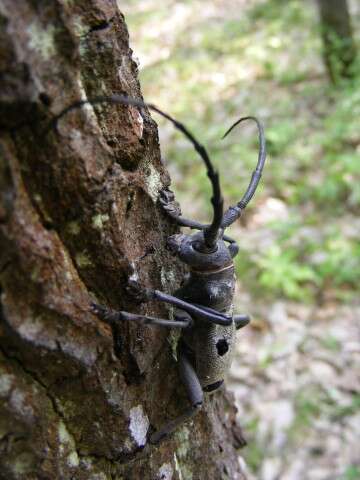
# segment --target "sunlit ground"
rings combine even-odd
[[[220,174],[226,204],[236,203],[244,192],[257,158],[258,139],[254,124],[243,124],[224,141],[220,140],[227,127],[240,116],[251,114],[258,116],[265,124],[268,149],[268,160],[261,187],[240,222],[231,228],[231,234],[239,240],[240,250],[236,263],[238,277],[237,310],[252,313],[252,325],[239,334],[237,356],[228,382],[236,395],[240,421],[246,431],[249,444],[241,453],[253,478],[264,480],[324,480],[360,478],[360,306],[359,299],[360,265],[360,80],[335,89],[329,85],[321,58],[321,45],[315,3],[308,0],[259,0],[177,1],[128,0],[123,7],[130,32],[131,45],[140,62],[140,78],[144,97],[183,121],[207,145]],[[159,120],[163,157],[167,160],[175,192],[185,214],[206,221],[211,213],[209,200],[210,190],[203,166],[184,139]],[[354,28],[359,44],[360,26],[360,6],[354,0],[351,4]]]

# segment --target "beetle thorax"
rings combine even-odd
[[[205,252],[200,248],[204,243],[204,237],[203,232],[198,232],[192,235],[187,235],[183,234],[173,235],[168,238],[168,246],[171,251],[178,256],[181,261],[190,267],[190,269],[198,272],[217,271],[231,266],[233,262],[229,250],[222,239],[218,240],[214,251],[210,252]]]

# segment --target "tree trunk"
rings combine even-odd
[[[163,316],[170,312],[159,304],[136,305],[128,295],[125,287],[128,276],[135,273],[144,285],[172,292],[178,285],[183,271],[164,248],[166,237],[176,230],[156,203],[159,188],[169,184],[169,178],[161,162],[156,125],[147,112],[134,107],[88,106],[72,112],[59,121],[58,127],[46,133],[46,127],[55,114],[74,101],[101,94],[122,93],[140,98],[140,90],[125,23],[114,0],[90,0],[47,2],[0,0],[0,282],[1,292],[0,331],[0,479],[98,479],[244,479],[235,448],[240,447],[241,437],[235,419],[235,408],[224,393],[216,394],[207,400],[202,412],[159,446],[147,445],[146,435],[149,425],[158,428],[188,407],[185,391],[180,384],[173,353],[176,336],[161,328],[125,323],[115,332],[89,312],[89,303],[94,300],[117,309]]]
[[[324,60],[331,80],[335,85],[342,78],[349,78],[354,75],[352,69],[356,56],[356,50],[353,38],[350,17],[347,0],[317,0],[320,14],[321,30],[323,41]]]

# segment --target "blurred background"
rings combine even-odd
[[[122,6],[130,32],[130,43],[139,62],[140,79],[144,97],[185,123],[207,147],[220,173],[226,205],[237,203],[244,192],[257,159],[258,141],[256,128],[251,122],[242,124],[225,140],[220,140],[224,132],[239,116],[257,115],[265,123],[268,158],[260,188],[240,221],[231,228],[231,235],[239,241],[240,252],[236,259],[237,283],[236,310],[252,314],[252,325],[239,333],[237,354],[227,383],[236,396],[240,422],[246,433],[248,446],[240,452],[251,479],[272,480],[349,480],[360,479],[360,215],[360,2],[333,0],[187,0],[127,0]],[[203,165],[184,138],[156,116],[159,125],[162,153],[172,176],[172,186],[186,216],[207,222],[211,213],[209,184]]]

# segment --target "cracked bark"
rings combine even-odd
[[[159,304],[135,305],[125,290],[127,276],[135,271],[143,284],[173,292],[181,278],[181,269],[164,248],[165,238],[176,230],[156,204],[157,191],[170,182],[161,162],[156,125],[147,112],[131,107],[97,106],[75,111],[60,121],[57,130],[44,134],[45,127],[54,115],[75,100],[100,94],[123,93],[140,98],[140,90],[125,23],[115,1],[106,0],[43,2],[0,0],[0,278],[1,298],[0,321],[0,478],[13,479],[243,479],[235,448],[241,443],[233,405],[223,392],[206,401],[204,411],[159,447],[145,446],[148,423],[157,428],[188,406],[185,393],[179,382],[172,347],[177,338],[162,328],[125,324],[113,332],[89,312],[89,303],[95,300],[115,308],[161,316],[169,312]]]

